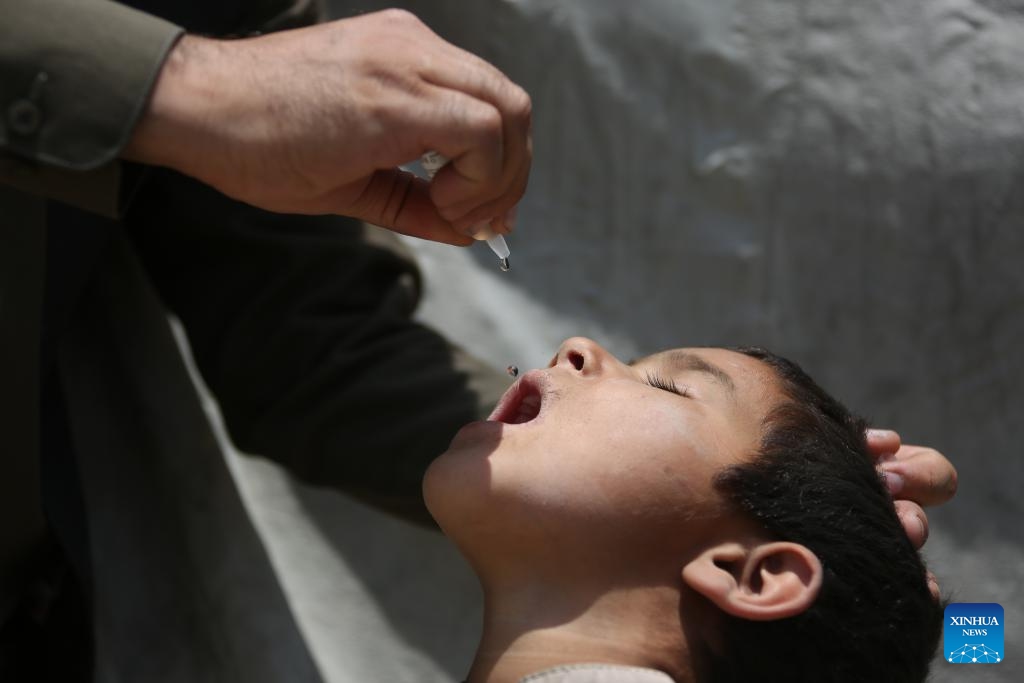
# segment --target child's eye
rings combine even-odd
[[[684,397],[690,397],[689,387],[684,387],[681,390],[671,378],[667,379],[653,372],[647,372],[645,382],[652,387],[666,391]]]

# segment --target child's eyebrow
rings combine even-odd
[[[707,374],[735,397],[736,387],[732,377],[720,367],[709,362],[695,354],[680,350],[673,350],[665,353],[668,363],[672,366],[673,370],[678,372],[689,371],[695,371]],[[661,354],[656,354],[638,359],[632,359],[626,364],[633,366],[639,362]]]

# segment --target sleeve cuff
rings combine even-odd
[[[31,4],[15,0],[0,0],[0,127],[0,155],[4,153],[69,171],[91,171],[112,161],[126,144],[143,111],[166,55],[183,31],[179,26],[108,0],[32,0]]]

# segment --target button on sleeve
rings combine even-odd
[[[0,0],[0,114],[5,132],[0,131],[0,151],[66,170],[89,171],[113,160],[128,141],[167,54],[182,30],[171,23],[108,0]]]

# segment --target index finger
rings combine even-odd
[[[897,476],[901,480],[899,490],[893,491],[894,497],[913,501],[923,506],[936,505],[946,502],[955,495],[958,484],[958,477],[956,469],[944,455],[932,448],[913,445],[901,445],[893,455],[880,462],[879,467],[884,474]]]
[[[466,110],[483,111],[479,105],[486,104],[498,116],[484,128],[493,127],[498,149],[489,149],[491,141],[487,137],[475,135],[471,137],[473,143],[483,142],[486,146],[481,149],[459,147],[465,140],[445,140],[440,136],[437,143],[456,142],[453,148],[438,147],[452,159],[451,170],[440,178],[434,198],[444,217],[461,227],[506,214],[519,200],[526,189],[532,157],[531,120],[531,101],[529,95],[497,69],[483,60],[452,46],[447,57],[432,61],[423,76],[432,85],[451,91],[450,100],[456,94],[478,101],[472,107],[464,105]],[[459,131],[449,131],[443,137],[464,138]]]

